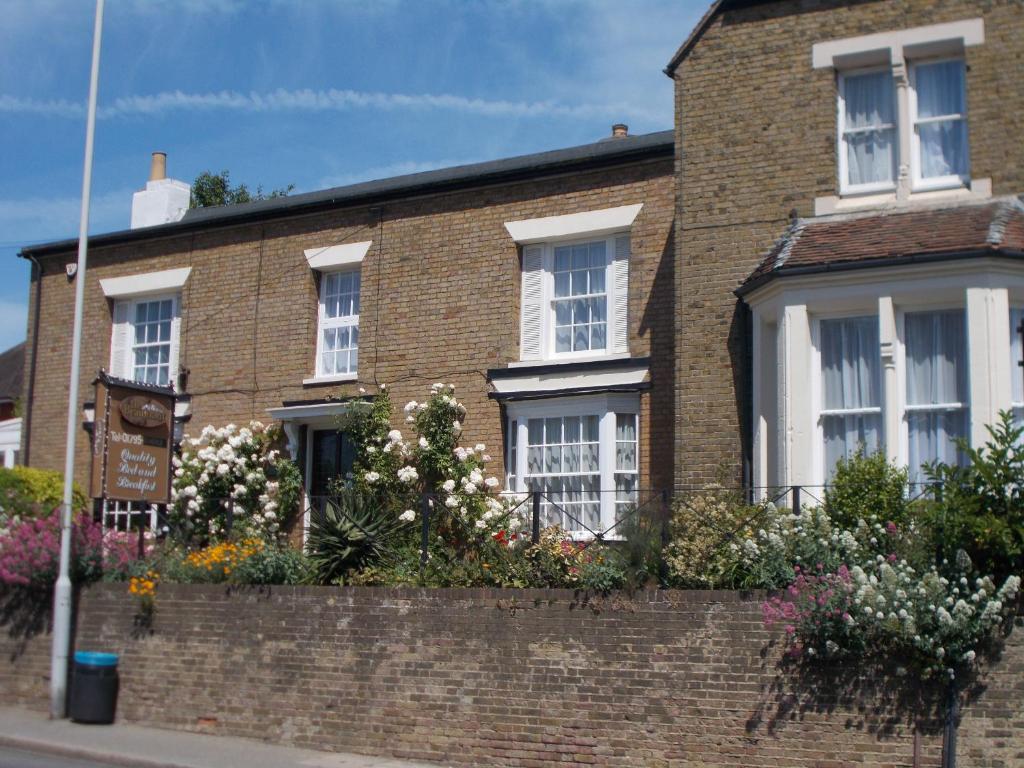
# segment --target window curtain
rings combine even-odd
[[[844,136],[847,148],[848,181],[850,185],[889,182],[895,180],[896,136],[892,76],[888,71],[844,77]]]
[[[1019,330],[1024,319],[1024,308],[1012,308],[1010,312],[1010,340],[1011,362],[1010,368],[1011,382],[1011,395],[1012,409],[1015,420],[1018,424],[1024,424],[1024,369],[1019,364],[1024,357],[1024,344]]]
[[[962,116],[966,113],[965,99],[964,66],[962,61],[948,61],[916,66],[915,73],[918,120],[930,120],[917,126],[920,145],[921,177],[928,178],[967,174],[967,146],[966,123]]]
[[[877,451],[881,443],[882,421],[880,409],[881,388],[878,321],[875,316],[821,321],[821,356],[825,411],[840,411],[822,416],[826,470],[830,475],[839,460],[853,455],[861,446],[869,453]],[[878,407],[878,413],[840,413],[845,410],[859,410]]]
[[[963,310],[906,314],[905,333],[910,479],[913,483],[927,480],[920,465],[936,461],[953,464],[962,459],[954,441],[967,436],[968,408],[965,322]]]

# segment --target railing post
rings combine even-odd
[[[793,502],[793,514],[800,515],[802,506],[801,499],[801,486],[797,485],[792,486]]]
[[[540,540],[540,521],[541,499],[541,491],[532,491],[532,537],[531,539],[533,544],[538,544]]]
[[[138,551],[137,555],[140,560],[145,557],[144,530],[144,519],[145,512],[140,510],[138,514]],[[142,504],[145,508],[146,503],[143,500]]]
[[[220,502],[224,505],[225,511],[225,535],[229,538],[233,530],[234,514],[233,505],[230,500],[223,500]]]
[[[425,493],[421,498],[421,537],[420,560],[420,573],[422,578],[425,569],[428,557],[429,537],[430,497]]]

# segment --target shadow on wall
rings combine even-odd
[[[646,441],[642,454],[650,457],[651,488],[664,489],[673,487],[675,467],[675,442],[674,438],[676,398],[674,385],[676,350],[675,314],[675,222],[673,221],[660,257],[657,269],[652,281],[648,302],[641,317],[638,332],[640,336],[650,335],[651,380],[650,401],[650,416],[651,428],[647,430]]]
[[[25,652],[31,640],[40,634],[49,634],[52,628],[52,593],[50,589],[40,588],[0,587],[0,626],[14,642],[8,661],[14,662]],[[72,604],[78,603],[76,595]]]
[[[775,672],[771,682],[764,685],[760,696],[745,725],[746,732],[753,737],[764,729],[765,735],[778,736],[788,725],[801,723],[808,714],[830,715],[840,712],[857,713],[844,720],[845,729],[870,733],[880,740],[899,737],[915,732],[931,737],[941,736],[947,716],[948,686],[945,679],[924,680],[891,661],[874,664],[864,661],[808,662],[785,652],[780,661],[781,643],[773,639],[761,649],[761,668],[766,677]],[[956,681],[961,711],[977,700],[987,689],[986,670],[1002,661],[1006,638],[1013,628],[1014,620],[1008,620],[1000,635],[980,654],[986,661],[968,677]],[[866,707],[863,702],[875,702]]]

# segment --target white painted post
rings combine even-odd
[[[72,351],[68,398],[67,439],[65,456],[59,573],[55,588],[53,638],[51,656],[50,717],[56,719],[65,717],[68,658],[70,641],[71,602],[70,561],[75,445],[77,436],[80,357],[88,240],[88,227],[95,121],[104,0],[97,0],[87,120],[82,195],[78,248]]]

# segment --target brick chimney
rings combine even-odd
[[[166,152],[152,152],[150,174],[145,188],[133,194],[131,218],[131,229],[153,226],[179,221],[188,209],[190,198],[190,185],[178,180],[166,178]]]
[[[620,123],[612,125],[612,138],[622,138],[628,136],[628,125]]]

